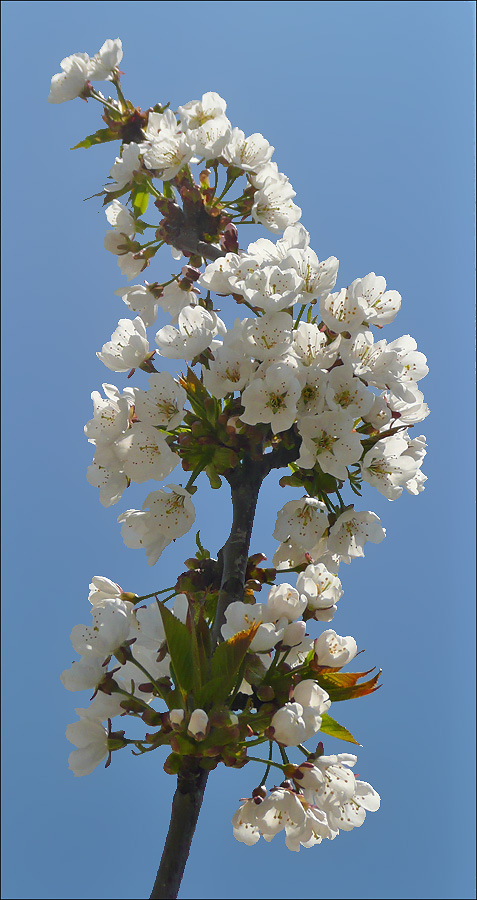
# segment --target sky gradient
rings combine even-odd
[[[211,89],[227,99],[229,119],[246,133],[261,132],[275,147],[274,159],[292,183],[318,258],[339,257],[338,288],[373,270],[404,297],[401,311],[384,336],[412,335],[428,358],[431,373],[420,384],[432,413],[412,434],[427,434],[426,491],[391,503],[374,490],[366,490],[360,508],[376,511],[388,531],[385,541],[339,572],[345,590],[332,626],[339,634],[355,636],[367,667],[383,667],[383,688],[374,695],[331,710],[359,739],[357,772],[380,792],[383,806],[359,828],[297,855],[285,850],[283,835],[249,848],[233,839],[230,818],[261,777],[261,768],[252,764],[239,771],[218,768],[210,778],[180,898],[420,898],[473,898],[473,786],[473,686],[474,635],[473,547],[474,349],[473,326],[473,190],[474,6],[466,2],[238,2],[233,4],[135,3],[3,2],[3,559],[3,806],[4,898],[129,898],[149,896],[165,836],[175,779],[163,773],[161,751],[135,759],[125,750],[85,779],[68,772],[65,729],[86,698],[64,691],[58,676],[75,657],[68,637],[74,624],[89,622],[88,585],[93,575],[104,575],[141,595],[172,583],[194,549],[194,530],[215,556],[230,526],[230,505],[226,490],[212,493],[201,476],[196,496],[197,526],[149,567],[144,553],[125,549],[116,520],[122,510],[143,504],[145,485],[132,486],[118,505],[105,510],[84,476],[92,456],[82,428],[92,415],[90,394],[105,381],[124,387],[127,379],[106,370],[95,355],[128,311],[113,291],[125,284],[113,257],[102,249],[107,223],[98,199],[84,200],[102,188],[119,145],[72,151],[68,149],[101,126],[99,105],[76,100],[56,106],[46,104],[51,79],[63,57],[80,50],[94,55],[107,37],[123,39],[124,94],[144,109],[158,101],[177,107]],[[271,477],[260,495],[251,551],[273,555],[276,511],[298,493],[279,489]],[[149,280],[165,280],[174,270],[165,256]],[[328,738],[326,752],[346,751],[350,747]]]

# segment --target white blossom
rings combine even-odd
[[[115,158],[115,161],[110,171],[110,175],[114,182],[106,184],[104,188],[106,192],[115,192],[127,186],[134,179],[134,174],[141,169],[140,147],[136,142],[131,142],[122,146],[122,155]]]
[[[246,356],[243,349],[236,351],[227,345],[223,344],[213,348],[214,359],[209,361],[209,368],[202,367],[204,385],[209,392],[217,398],[223,398],[227,394],[242,390],[250,380],[257,366],[251,358]]]
[[[264,137],[258,133],[253,134],[246,138],[244,132],[237,128],[232,128],[231,137],[222,152],[222,154],[229,164],[237,167],[247,172],[255,172],[260,170],[270,159],[274,151],[274,149]]]
[[[386,395],[385,401],[391,415],[391,411],[399,414],[399,424],[413,425],[422,421],[428,416],[430,411],[428,405],[424,401],[424,394],[419,390],[414,382],[408,382],[406,385],[406,401],[390,393]],[[410,394],[413,394],[413,398],[409,399]],[[380,427],[386,423],[382,422]]]
[[[103,506],[108,507],[117,503],[128,486],[128,479],[119,461],[112,452],[106,459],[103,454],[99,455],[97,450],[92,464],[87,469],[86,475],[88,483],[94,487],[99,488],[99,496],[100,502]]]
[[[336,293],[332,293],[320,298],[320,313],[324,322],[330,330],[337,333],[346,332],[353,335],[361,328],[365,320],[366,310],[366,300],[354,291],[355,282],[346,289],[343,289]]]
[[[228,605],[225,614],[226,621],[221,628],[222,637],[227,640],[242,631],[250,629],[253,624],[259,624],[258,630],[251,643],[250,648],[251,652],[264,653],[272,649],[281,639],[289,619],[285,616],[279,616],[266,605],[258,603],[250,604],[239,601],[234,601]]]
[[[254,378],[242,393],[241,402],[244,407],[244,412],[240,414],[241,420],[247,424],[270,423],[273,433],[276,434],[287,430],[292,426],[297,414],[297,402],[301,393],[301,387],[298,381],[286,366],[272,365],[267,368],[264,378]]]
[[[89,586],[89,593],[88,600],[92,606],[98,606],[106,601],[120,599],[123,592],[120,586],[104,576],[94,576]]]
[[[274,714],[271,721],[271,726],[274,730],[273,738],[281,744],[295,746],[307,740],[319,731],[322,720],[322,716],[329,708],[331,702],[327,693],[313,680],[309,679],[301,682],[294,687],[293,694],[294,702],[287,703]]]
[[[379,543],[385,538],[385,529],[381,526],[379,517],[371,512],[356,512],[353,508],[342,513],[330,529],[328,539],[328,550],[340,556],[345,563],[350,563],[352,558],[364,557],[364,544],[368,541]]]
[[[119,391],[114,385],[102,384],[103,389],[107,399],[103,399],[97,391],[93,391],[91,395],[93,401],[94,417],[84,427],[84,431],[89,441],[96,444],[110,444],[126,431],[128,424],[130,394],[121,396]]]
[[[302,743],[319,731],[322,721],[321,716],[310,709],[305,710],[301,704],[297,702],[288,702],[273,715],[270,725],[274,730],[273,737],[277,742],[286,746],[296,746]]]
[[[125,304],[134,312],[138,314],[143,321],[146,328],[154,323],[156,319],[159,305],[157,300],[146,284],[145,286],[141,285],[133,285],[129,287],[123,287],[114,292],[116,295],[121,296]]]
[[[214,119],[225,115],[226,107],[226,101],[214,92],[207,92],[202,95],[201,101],[190,101],[182,106],[179,106],[177,113],[182,124],[189,129],[201,128],[204,124]]]
[[[139,420],[152,426],[159,426],[168,430],[172,430],[179,426],[182,420],[187,395],[185,390],[177,383],[168,372],[153,374],[149,377],[149,390],[145,391],[135,388],[134,392],[135,414]]]
[[[110,205],[106,207],[105,212],[108,222],[114,227],[115,231],[130,237],[134,235],[136,230],[136,223],[134,218],[130,211],[118,200],[114,199]]]
[[[328,693],[321,688],[317,682],[311,679],[307,679],[299,682],[294,688],[293,693],[294,700],[302,705],[304,709],[309,708],[315,710],[318,714],[322,715],[327,712],[331,704]]]
[[[322,470],[344,481],[348,478],[347,466],[358,461],[362,452],[360,435],[353,431],[354,419],[346,411],[336,410],[322,413],[317,416],[306,416],[300,419],[298,426],[302,439],[300,456],[297,463],[300,467],[308,469],[313,467],[317,461]]]
[[[161,614],[158,603],[152,603],[144,608],[139,608],[135,611],[138,634],[138,638],[142,646],[153,651],[158,651],[165,639],[165,633]]]
[[[130,480],[136,483],[142,483],[150,479],[162,480],[168,476],[179,462],[179,456],[172,452],[163,435],[154,427],[149,424],[140,422],[133,424],[126,434],[115,442],[116,451],[126,475]]]
[[[68,725],[66,732],[67,739],[77,747],[69,756],[69,767],[73,772],[75,776],[82,776],[90,774],[108,754],[108,732],[100,722],[86,718],[81,718],[78,722]]]
[[[364,422],[370,423],[377,431],[390,423],[392,418],[391,410],[385,396],[381,395],[374,396],[372,405],[369,411],[362,416]]]
[[[342,637],[336,634],[335,630],[329,629],[321,634],[319,638],[314,641],[314,648],[316,659],[319,665],[339,668],[345,665],[355,657],[357,652],[357,645],[355,640],[350,636]]]
[[[403,485],[414,477],[417,471],[418,463],[406,454],[408,443],[402,435],[396,434],[376,442],[365,455],[360,465],[363,480],[374,486],[385,496],[390,500],[394,500],[401,495]]]
[[[376,276],[373,271],[363,278],[352,283],[355,285],[355,292],[359,294],[366,304],[366,321],[371,324],[382,326],[392,322],[399,311],[401,304],[401,295],[396,291],[386,291],[386,282],[383,276]]]
[[[296,589],[304,598],[308,607],[314,614],[315,619],[326,622],[331,621],[337,609],[336,605],[343,593],[340,579],[334,574],[329,571],[323,563],[308,565],[304,572],[300,573],[297,578]]]
[[[149,169],[158,170],[160,178],[164,181],[168,181],[175,177],[178,173],[192,158],[193,150],[184,134],[176,133],[166,130],[161,130],[156,138],[140,145],[145,166]]]
[[[106,673],[106,670],[103,666],[103,661],[100,657],[89,654],[87,657],[82,657],[78,660],[73,661],[70,669],[64,670],[61,674],[60,678],[63,685],[68,691],[78,691],[95,689]]]
[[[327,381],[326,400],[330,409],[342,409],[355,418],[361,418],[370,411],[374,401],[374,395],[366,387],[360,379],[354,376],[351,365],[336,366],[329,372]]]
[[[326,506],[315,498],[305,497],[300,500],[288,501],[278,513],[273,537],[284,542],[290,540],[309,551],[321,543],[328,525],[328,517]]]
[[[162,356],[169,358],[191,360],[205,350],[210,344],[216,334],[225,326],[215,313],[211,313],[200,306],[185,306],[178,315],[178,329],[171,325],[167,325],[158,331],[156,335],[156,343]]]
[[[306,634],[306,622],[300,620],[292,622],[285,628],[282,639],[282,644],[283,648],[297,648],[302,644]],[[287,655],[287,662],[289,665],[289,658]]]
[[[226,295],[234,291],[234,287],[230,280],[240,263],[241,257],[235,253],[229,252],[224,257],[220,257],[206,266],[205,270],[201,275],[198,282],[201,286],[218,294]]]
[[[131,604],[118,599],[101,606],[94,606],[92,610],[93,626],[75,625],[70,636],[73,646],[76,652],[86,657],[98,657],[103,661],[128,639],[131,625],[130,619],[131,613]]]
[[[424,435],[420,435],[411,440],[406,434],[406,439],[408,446],[405,452],[403,453],[403,457],[410,457],[414,463],[415,467],[413,474],[404,484],[405,489],[412,495],[416,495],[424,490],[424,483],[428,478],[420,471],[420,467],[426,454],[426,444]]]
[[[192,307],[197,305],[197,298],[196,289],[192,287],[184,287],[179,281],[174,279],[170,284],[164,286],[161,294],[157,301],[162,310],[170,315],[173,323],[177,321],[180,313],[186,308]]]
[[[263,310],[268,313],[272,313],[284,310],[294,305],[303,282],[295,270],[291,268],[287,269],[282,266],[264,266],[255,270],[246,276],[243,283],[242,293],[250,305]]]
[[[116,716],[124,714],[124,707],[121,706],[121,701],[125,699],[122,695],[115,693],[109,695],[99,690],[90,704],[87,708],[76,708],[75,711],[81,718],[94,720],[103,722]]]
[[[262,187],[255,194],[253,207],[251,213],[253,220],[263,225],[270,231],[274,233],[284,232],[287,226],[294,224],[301,218],[301,209],[290,199],[296,194],[288,182],[282,183],[267,179]]]
[[[183,535],[189,530],[195,520],[195,511],[189,493],[181,487],[176,485],[169,485],[171,493],[161,490],[152,492],[145,499],[142,510],[128,510],[119,516],[118,521],[122,526],[121,533],[126,546],[135,549],[142,548],[146,550],[149,565],[154,565],[165,548],[170,542]]]
[[[90,64],[90,60],[88,54],[84,53],[77,53],[69,56],[62,60],[60,64],[62,72],[52,76],[50,92],[47,101],[51,103],[59,103],[79,97],[83,91],[89,78]]]
[[[304,304],[316,301],[319,296],[328,294],[336,284],[339,262],[334,256],[320,262],[316,254],[311,248],[291,248],[282,264],[284,268],[290,266],[294,268],[302,280],[300,294],[296,301]]]
[[[139,367],[145,360],[149,353],[149,345],[146,335],[146,330],[143,320],[137,316],[134,320],[120,319],[117,328],[113,333],[110,341],[104,344],[101,351],[95,355],[110,369],[117,372],[126,372],[133,368]]]
[[[249,352],[258,359],[274,361],[290,348],[293,338],[292,327],[293,323],[291,318],[286,312],[278,312],[251,319],[246,319],[243,324],[243,336],[245,343],[249,345]]]
[[[87,53],[75,53],[62,60],[60,64],[62,72],[54,75],[51,81],[50,93],[47,99],[49,103],[58,103],[73,99],[81,95],[88,81],[102,81],[111,80],[122,58],[122,46],[120,38],[114,40],[110,39],[106,40],[96,55],[91,59]]]
[[[123,56],[122,45],[121,39],[107,39],[98,52],[90,61],[89,80],[108,81],[112,79],[115,72],[118,68]]]
[[[305,597],[300,596],[298,590],[293,588],[290,584],[285,583],[278,585],[271,586],[267,599],[267,606],[270,611],[272,617],[276,620],[285,617],[290,624],[300,617],[306,608],[307,602]]]
[[[196,157],[208,160],[217,158],[221,155],[222,151],[229,141],[231,134],[231,126],[229,121],[226,116],[218,116],[208,120],[195,129],[187,129],[186,136],[188,142],[191,146]]]

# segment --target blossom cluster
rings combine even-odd
[[[81,97],[92,81],[111,81],[117,71],[123,55],[121,39],[107,39],[99,51],[91,59],[87,53],[75,53],[62,60],[60,64],[62,71],[52,77],[50,94],[47,99],[49,103],[60,103],[77,97]]]
[[[216,699],[197,708],[193,696],[178,708],[178,693],[173,683],[177,661],[171,659],[161,606],[165,601],[142,605],[143,598],[127,592],[108,578],[95,576],[90,586],[92,626],[76,625],[71,634],[72,645],[81,658],[60,676],[68,691],[94,691],[89,707],[75,709],[80,719],[67,727],[67,737],[76,747],[69,756],[70,769],[78,776],[88,775],[113,752],[132,744],[140,754],[167,744],[172,751],[165,763],[165,771],[177,771],[177,759],[186,752],[211,769],[220,762],[240,768],[247,761],[248,741],[279,745],[285,764],[276,764],[289,779],[266,795],[266,789],[260,786],[232,818],[235,838],[251,845],[263,835],[267,841],[284,828],[288,848],[298,850],[362,824],[367,810],[377,810],[380,796],[367,784],[356,780],[349,769],[357,758],[346,753],[325,758],[321,742],[300,766],[288,762],[287,751],[319,736],[320,732],[355,740],[328,715],[341,668],[356,657],[357,646],[353,637],[341,637],[328,628],[316,639],[306,634],[307,624],[303,617],[312,619],[317,599],[314,590],[323,583],[323,567],[308,566],[298,581],[302,592],[285,583],[270,586],[266,603],[230,603],[222,632],[225,643],[250,634],[241,676],[232,691],[235,701],[234,710],[217,707]],[[186,593],[173,592],[172,619],[183,628],[198,596],[189,583]],[[128,714],[159,730],[134,739],[126,737],[124,730],[112,731],[112,719]],[[338,577],[325,587],[330,600],[338,600],[342,592]],[[362,694],[375,691],[377,677],[359,687]],[[330,671],[329,693],[323,686]]]
[[[297,767],[290,780],[275,788],[267,796],[266,789],[257,789],[253,797],[246,800],[232,818],[234,837],[247,845],[254,845],[262,835],[266,841],[271,841],[276,834],[284,830],[286,845],[291,851],[299,851],[301,846],[308,848],[326,839],[334,839],[340,830],[349,831],[363,824],[367,811],[375,812],[380,807],[380,797],[370,784],[356,779],[350,769],[358,761],[355,755],[343,753],[335,755],[314,757]]]
[[[144,112],[125,99],[120,87],[121,40],[107,40],[94,58],[82,52],[66,58],[52,80],[49,103],[80,97],[100,101],[106,126],[76,146],[85,148],[117,138],[122,143],[103,191],[108,230],[103,243],[129,284],[116,291],[133,317],[123,318],[96,356],[110,371],[132,377],[137,370],[148,374],[148,386],[123,388],[107,383],[92,395],[94,416],[83,429],[95,452],[86,476],[106,508],[117,503],[131,483],[163,482],[180,463],[189,480],[149,492],[141,509],[127,509],[117,518],[126,547],[145,550],[150,566],[155,564],[168,544],[189,531],[195,521],[194,482],[205,471],[214,489],[253,458],[265,476],[272,468],[289,467],[280,483],[301,491],[278,512],[273,536],[279,543],[270,570],[262,570],[250,556],[243,599],[228,603],[217,648],[212,637],[221,584],[220,565],[201,547],[165,600],[128,593],[107,578],[95,576],[90,587],[92,626],[76,625],[70,637],[79,659],[61,675],[66,689],[94,691],[90,707],[76,709],[80,721],[68,726],[67,737],[77,748],[70,754],[70,767],[77,776],[89,773],[112,752],[131,744],[139,754],[168,745],[165,771],[178,774],[191,758],[203,768],[245,765],[250,745],[278,746],[282,762],[263,761],[281,769],[286,779],[268,793],[261,783],[233,817],[234,836],[249,845],[284,830],[288,848],[296,851],[361,825],[367,812],[379,808],[379,795],[350,771],[357,758],[349,754],[325,756],[321,742],[313,752],[301,745],[326,733],[357,743],[328,713],[334,699],[352,699],[376,690],[379,673],[363,683],[369,672],[340,673],[358,653],[356,640],[326,627],[317,637],[306,630],[332,621],[343,593],[338,566],[363,555],[366,542],[381,543],[386,533],[377,515],[344,502],[342,492],[346,484],[357,497],[366,482],[390,500],[424,490],[425,437],[409,433],[430,413],[418,384],[428,371],[425,357],[409,334],[389,341],[379,336],[383,327],[395,322],[402,296],[372,271],[337,289],[339,263],[335,256],[320,260],[303,225],[291,183],[272,160],[274,149],[260,133],[247,136],[228,119],[226,101],[212,91],[173,110],[159,103]],[[161,247],[169,246],[178,269],[167,281],[139,281]],[[112,719],[127,714],[158,730],[133,739],[111,729]],[[264,226],[274,239],[261,237],[241,250],[238,227],[252,223]],[[162,358],[188,364],[178,377],[156,368]],[[90,82],[111,81],[119,99],[105,98]],[[289,748],[297,748],[308,757],[300,766],[288,761]],[[196,677],[189,664],[191,659],[208,661]],[[160,212],[159,222],[145,221],[152,207]],[[258,603],[255,593],[268,586],[267,600]],[[295,578],[295,584],[275,582],[277,574]],[[163,314],[171,321],[157,327]]]
[[[134,320],[123,319],[98,356],[107,367],[117,372],[149,367],[151,356],[145,327],[154,323],[159,305],[171,315],[173,324],[162,327],[155,336],[162,357],[184,360],[200,366],[201,380],[208,393],[230,407],[232,399],[239,401],[238,415],[230,416],[229,425],[239,432],[245,426],[268,425],[270,443],[291,430],[299,447],[295,468],[331,476],[339,487],[346,479],[372,484],[391,501],[400,496],[404,488],[413,495],[422,491],[426,478],[421,471],[426,446],[424,436],[411,437],[408,430],[429,415],[417,382],[428,372],[425,358],[409,335],[387,343],[384,338],[376,342],[370,326],[382,327],[394,318],[401,302],[397,291],[386,291],[385,280],[372,274],[353,282],[348,291],[330,292],[336,281],[337,261],[334,257],[321,264],[309,246],[309,235],[301,225],[287,226],[283,238],[275,244],[263,238],[250,245],[246,253],[229,253],[207,267],[197,280],[201,288],[245,301],[254,309],[254,316],[238,320],[228,329],[189,280],[185,287],[175,279],[159,293],[146,284],[120,290],[122,297],[138,314]],[[148,391],[126,388],[122,395],[112,385],[103,385],[107,401],[94,392],[94,417],[84,430],[97,449],[88,479],[99,487],[103,505],[115,504],[130,481],[166,478],[181,458],[171,451],[165,437],[181,425],[188,394],[168,373],[150,375]],[[328,549],[335,553],[341,545],[343,528],[349,535],[361,515],[340,507],[340,524],[330,531]],[[297,304],[311,311],[319,299],[321,320],[300,321],[293,308]],[[302,548],[312,556],[329,522]],[[295,540],[281,528],[275,536],[287,545],[290,560]],[[378,539],[372,513],[367,513],[360,524]],[[351,551],[342,554],[344,559],[363,554],[359,538]],[[327,520],[321,503],[322,523]],[[312,513],[302,513],[306,521]]]

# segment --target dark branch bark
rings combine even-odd
[[[221,641],[221,628],[225,621],[225,610],[232,601],[243,600],[245,577],[251,536],[258,495],[266,470],[263,461],[244,460],[243,464],[235,470],[228,480],[231,488],[233,511],[233,519],[231,531],[226,543],[219,553],[219,559],[222,563],[222,576],[216,614],[211,636],[213,645]]]
[[[298,459],[300,455],[301,439],[299,439],[299,443],[293,447],[288,449],[283,447],[280,447],[265,455],[264,459],[265,471],[266,476],[272,469],[286,467],[289,463],[294,462]]]
[[[203,241],[198,241],[195,249],[196,253],[206,259],[213,261],[217,259],[226,255],[225,251]]]
[[[175,900],[178,894],[186,863],[189,855],[191,843],[195,830],[207,781],[208,773],[200,768],[197,772],[186,776],[179,775],[177,787],[173,799],[170,824],[161,860],[152,892],[149,900]]]
[[[268,467],[261,461],[245,460],[228,479],[231,488],[233,511],[233,520],[229,538],[219,554],[219,561],[222,565],[222,575],[216,615],[212,630],[212,645],[221,640],[220,628],[225,621],[225,610],[232,601],[243,600],[246,571],[254,517],[259,491]],[[177,787],[173,800],[170,824],[158,872],[150,900],[167,900],[177,898],[202,802],[208,773],[198,768],[190,775],[179,775]]]

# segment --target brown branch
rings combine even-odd
[[[219,554],[219,560],[222,564],[222,576],[216,614],[211,635],[213,645],[221,641],[221,628],[225,621],[225,611],[231,602],[243,600],[245,581],[251,535],[258,496],[262,482],[267,472],[266,464],[263,460],[255,461],[246,459],[228,478],[231,489],[233,512],[233,520],[230,534]]]
[[[178,894],[200,810],[208,776],[207,772],[197,767],[196,771],[186,775],[179,775],[177,786],[173,799],[170,824],[160,864],[152,891],[150,895],[150,900],[175,900]]]
[[[212,630],[212,645],[221,641],[221,627],[225,620],[225,611],[228,605],[235,600],[243,600],[245,580],[250,542],[256,505],[261,484],[268,469],[263,460],[255,461],[246,459],[228,478],[231,489],[233,510],[233,521],[229,537],[219,554],[219,564],[223,567],[216,615]],[[150,900],[164,900],[177,897],[197,822],[207,781],[207,772],[199,768],[197,763],[195,770],[186,775],[179,775],[173,801],[169,829],[160,864]]]

